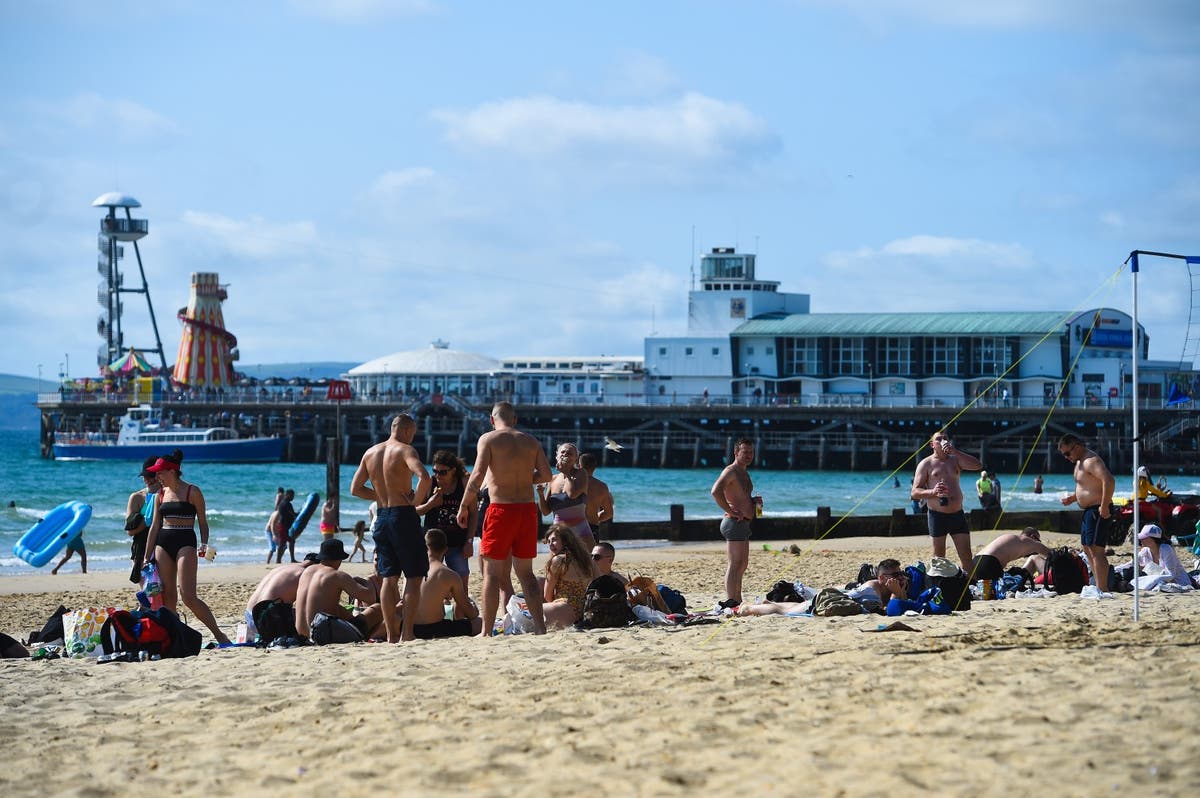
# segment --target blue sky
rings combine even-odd
[[[74,376],[95,375],[97,195],[118,190],[139,198],[152,232],[140,245],[169,361],[173,361],[191,271],[217,271],[230,292],[223,313],[247,363],[311,360],[363,361],[442,338],[457,348],[489,354],[641,354],[644,335],[682,333],[693,256],[717,245],[758,252],[758,276],[812,296],[812,311],[1025,310],[1132,307],[1129,272],[1112,279],[1133,248],[1200,255],[1200,6],[1192,2],[848,0],[732,2],[458,2],[365,0],[269,2],[0,2],[0,228],[6,289],[0,296],[0,373],[52,375],[67,358]],[[1152,358],[1179,359],[1191,308],[1186,271],[1175,262],[1146,262],[1140,280],[1140,318],[1150,331]],[[151,341],[142,302],[126,296],[127,344]]]

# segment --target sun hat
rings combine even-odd
[[[179,465],[173,461],[165,458],[159,457],[153,465],[145,469],[146,472],[155,473],[166,471],[180,471]]]
[[[1137,476],[1149,479],[1148,469],[1144,466],[1140,466],[1137,470]]]
[[[961,572],[960,566],[945,557],[934,557],[931,562],[927,570],[928,576],[943,577],[952,577],[957,575]]]
[[[1152,524],[1146,524],[1141,530],[1138,535],[1139,540],[1150,538],[1162,539],[1162,530],[1158,525]]]
[[[318,558],[318,562],[341,561],[347,559],[349,556],[345,550],[341,540],[337,538],[332,538],[321,542]]]

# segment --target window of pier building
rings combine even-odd
[[[912,373],[912,339],[908,337],[885,337],[878,339],[877,343],[879,362],[879,373],[883,375],[908,375]]]
[[[1006,339],[1002,337],[985,337],[972,340],[971,373],[978,375],[987,375],[998,374],[1006,372],[1009,366],[1008,348]]]
[[[782,368],[783,376],[821,376],[822,364],[820,341],[815,338],[783,338],[779,340],[782,348]]]
[[[925,339],[925,360],[927,372],[933,375],[960,375],[963,371],[965,355],[963,341],[957,337],[931,337]]]
[[[836,375],[855,375],[862,374],[865,370],[865,359],[866,343],[863,337],[837,337],[830,340],[830,354],[831,374]]]

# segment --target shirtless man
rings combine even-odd
[[[340,570],[340,565],[348,556],[341,541],[335,538],[322,542],[316,565],[305,570],[300,576],[295,603],[296,629],[299,637],[312,640],[315,624],[333,622],[336,628],[331,630],[332,642],[355,642],[367,639],[379,626],[384,614],[379,605],[375,588],[366,580],[359,580]],[[361,614],[356,615],[341,605],[342,592],[369,605]],[[329,617],[329,621],[317,618],[321,613]]]
[[[1111,514],[1111,502],[1115,487],[1114,478],[1099,455],[1086,447],[1078,437],[1069,433],[1062,436],[1058,443],[1058,451],[1074,464],[1075,492],[1060,499],[1063,505],[1077,504],[1084,511],[1081,527],[1081,543],[1090,562],[1096,585],[1102,595],[1108,594],[1108,562],[1105,552],[1106,546],[1118,539]]]
[[[1009,533],[1001,534],[984,547],[973,559],[971,568],[968,572],[968,582],[1000,579],[1004,573],[1004,567],[1010,562],[1019,558],[1034,555],[1048,556],[1051,550],[1041,542],[1039,531],[1033,527],[1027,527],[1019,534]]]
[[[480,555],[483,563],[482,614],[481,636],[490,637],[498,609],[500,590],[511,569],[516,570],[537,635],[545,633],[542,599],[532,565],[536,555],[539,509],[534,497],[534,484],[550,482],[552,474],[545,452],[535,438],[516,429],[516,412],[509,402],[499,402],[492,408],[491,419],[494,429],[480,437],[477,446],[477,457],[460,506],[456,522],[465,529],[469,522],[469,509],[475,501],[481,487],[486,485],[490,499],[483,521]]]
[[[596,544],[592,549],[591,555],[598,575],[610,575],[615,577],[623,584],[628,585],[630,580],[620,573],[613,570],[615,559],[615,549],[611,543],[602,541]]]
[[[410,415],[400,414],[393,419],[389,439],[373,446],[365,452],[351,482],[351,495],[379,504],[373,530],[377,572],[384,579],[380,597],[389,644],[413,640],[412,620],[419,605],[421,583],[428,571],[428,562],[421,525],[415,506],[425,501],[429,493],[431,478],[411,444],[416,432],[416,423]],[[403,597],[404,606],[410,609],[401,621],[397,616],[396,606],[400,599],[398,580],[402,573],[405,578]],[[415,491],[412,484],[414,475],[418,480]]]
[[[931,437],[932,454],[918,463],[910,495],[911,500],[925,500],[928,509],[927,520],[929,533],[932,539],[933,557],[945,557],[946,536],[950,535],[954,543],[963,571],[970,574],[972,555],[970,541],[970,532],[963,506],[963,495],[960,483],[960,475],[963,470],[978,471],[983,467],[978,459],[955,448],[944,431],[938,431]]]
[[[735,608],[741,604],[743,577],[748,565],[749,545],[755,513],[751,497],[753,486],[748,470],[754,460],[755,452],[754,442],[747,438],[739,438],[735,445],[733,462],[723,470],[711,488],[711,494],[725,516],[720,523],[720,532],[727,542],[727,557],[728,561],[725,579],[726,600],[719,602],[720,608]]]
[[[596,456],[586,452],[579,457],[579,464],[587,473],[589,477],[588,482],[586,512],[588,522],[593,532],[596,543],[608,537],[608,530],[613,518],[614,506],[613,498],[610,490],[606,483],[594,476],[597,463]]]
[[[300,578],[305,569],[318,561],[318,555],[310,553],[299,563],[282,565],[265,575],[247,601],[244,615],[250,641],[255,639],[258,635],[253,613],[256,606],[263,601],[279,600],[291,604],[295,604]]]
[[[460,575],[444,563],[448,548],[446,536],[442,529],[434,528],[426,532],[425,538],[428,553],[429,573],[422,586],[420,604],[414,619],[414,633],[418,639],[432,639],[450,637],[479,635],[482,625],[478,610],[468,597]],[[454,603],[454,620],[445,619],[444,608],[446,599],[452,599]]]

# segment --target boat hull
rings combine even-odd
[[[173,442],[133,443],[53,444],[54,459],[68,460],[143,460],[150,456],[165,456],[177,448],[183,450],[185,463],[206,462],[254,463],[261,462],[277,462],[281,460],[286,440],[282,438],[253,438],[225,441],[171,443]]]

